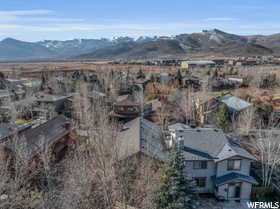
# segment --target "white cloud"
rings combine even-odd
[[[205,19],[205,21],[218,22],[234,21],[239,20],[236,18],[222,17],[215,17],[213,18],[209,18]]]
[[[19,10],[5,11],[1,11],[0,9],[0,22],[3,23],[11,23],[38,22],[64,22],[80,22],[84,21],[83,19],[73,18],[63,18],[52,16],[51,16],[54,12],[50,10]]]
[[[26,18],[21,18],[19,19],[23,22],[83,22],[84,20],[85,19],[73,18],[63,18],[47,17],[30,17]]]
[[[54,11],[48,10],[17,10],[1,11],[0,9],[0,15],[13,16],[18,16],[35,15],[43,15],[52,13]]]
[[[201,24],[191,24],[177,23],[155,24],[99,24],[70,24],[64,23],[66,24],[38,25],[32,25],[10,24],[0,24],[0,30],[8,32],[9,31],[16,31],[20,30],[24,31],[43,32],[47,32],[80,31],[100,31],[109,30],[107,31],[113,30],[136,31],[156,31],[167,30],[188,29],[199,28],[203,27],[207,27],[207,25]]]

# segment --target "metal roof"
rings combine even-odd
[[[190,65],[204,65],[215,64],[215,62],[211,61],[206,61],[208,60],[204,61],[182,61]]]
[[[227,105],[229,111],[233,113],[236,112],[240,111],[249,107],[253,105],[241,99],[230,94],[227,94],[217,100]]]

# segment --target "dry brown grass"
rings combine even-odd
[[[175,72],[177,68],[173,67],[157,66],[134,65],[117,65],[109,64],[102,62],[35,62],[33,63],[0,63],[0,72],[31,72],[54,71],[62,71],[67,70],[65,71],[78,70],[87,70],[106,71],[110,70],[109,71],[113,70],[118,71],[140,71],[138,70],[147,71],[154,71],[166,70]]]

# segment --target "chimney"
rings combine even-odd
[[[72,123],[68,122],[64,124],[64,128],[69,131],[71,130],[71,124]]]
[[[178,139],[178,144],[181,149],[184,145],[184,140],[182,136],[179,136]]]

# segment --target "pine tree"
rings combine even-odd
[[[137,79],[145,79],[146,76],[145,76],[144,72],[140,69],[137,73],[137,77],[136,75]]]
[[[230,117],[228,112],[227,107],[224,103],[220,108],[219,111],[219,113],[218,118],[219,116],[218,127],[220,128],[224,131],[227,132],[229,127]]]
[[[178,81],[178,83],[180,87],[182,86],[183,82],[183,77],[180,70],[179,71],[178,69],[176,78]]]
[[[163,172],[161,178],[161,187],[156,191],[154,199],[155,206],[159,209],[186,209],[191,208],[190,200],[192,197],[194,192],[193,187],[193,182],[186,177],[184,170],[185,166],[182,151],[179,146],[175,146],[172,150],[168,158],[163,167]]]

